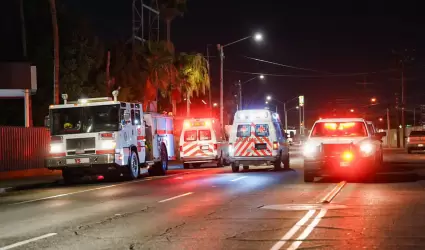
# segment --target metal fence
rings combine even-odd
[[[50,138],[49,131],[45,128],[38,128],[34,127],[30,128],[18,127],[0,127],[0,172],[31,169],[38,168],[44,168],[44,159],[49,149]]]

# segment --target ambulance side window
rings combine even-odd
[[[141,123],[140,110],[135,110],[134,114],[135,113],[134,117],[135,115],[134,124],[136,125],[140,125]]]
[[[135,113],[134,109],[131,109],[131,117],[132,125],[133,125],[137,124],[135,122]]]

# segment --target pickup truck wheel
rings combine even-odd
[[[148,169],[149,175],[153,176],[156,175],[160,176],[165,175],[168,168],[168,155],[167,150],[164,144],[161,144],[161,149],[160,155],[161,159],[159,162],[155,162],[153,166]]]
[[[232,172],[235,172],[233,173],[238,172],[239,172],[239,165],[237,165],[234,163],[232,163]]]
[[[304,173],[304,182],[312,182],[314,181],[315,175],[313,173],[305,172]]]
[[[137,179],[139,176],[140,170],[138,158],[135,151],[131,151],[131,153],[129,159],[128,166],[127,164],[129,174],[128,178],[131,180]]]

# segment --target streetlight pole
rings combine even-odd
[[[239,109],[241,110],[243,109],[243,105],[242,102],[243,104],[242,95],[242,84],[240,80],[238,81],[239,91]]]
[[[235,44],[253,37],[256,39],[254,40],[261,41],[262,39],[262,35],[258,33],[253,36],[251,35],[240,39],[230,43],[223,45],[219,44],[218,43],[217,48],[219,52],[220,62],[220,124],[223,129],[224,127],[224,106],[223,101],[224,103],[223,93],[224,89],[223,88],[223,74],[224,54],[224,47],[226,47]]]
[[[390,112],[388,107],[386,111],[387,113],[387,136],[386,134],[387,138],[387,146],[390,147],[391,147],[390,132]]]
[[[286,102],[282,105],[284,105],[284,113],[285,127],[285,131],[287,134],[288,126],[287,115]]]

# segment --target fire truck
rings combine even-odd
[[[46,168],[53,170],[62,170],[63,178],[66,183],[73,183],[77,178],[89,175],[96,176],[100,179],[106,177],[125,177],[130,180],[138,178],[142,171],[147,172],[151,175],[165,175],[168,168],[168,160],[175,159],[174,150],[173,123],[172,117],[155,113],[143,113],[142,104],[138,103],[121,102],[117,100],[118,91],[113,91],[114,98],[100,98],[80,99],[75,102],[68,102],[66,94],[62,95],[64,104],[50,106],[49,115],[46,122],[51,134],[50,151],[46,159]]]

